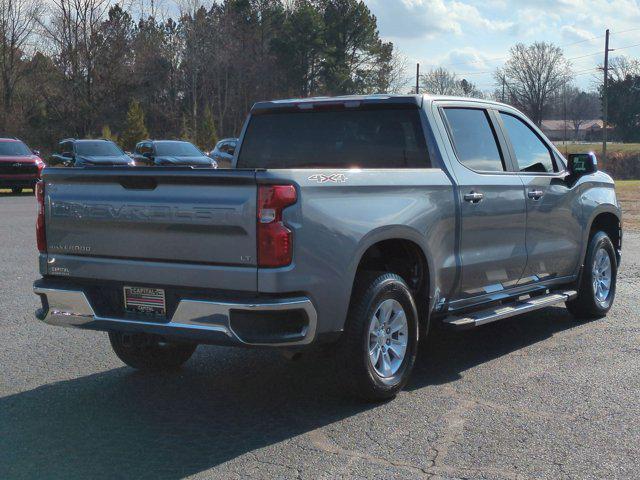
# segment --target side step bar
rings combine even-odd
[[[443,324],[459,329],[471,328],[499,320],[522,314],[568,301],[576,297],[578,292],[571,290],[551,292],[544,295],[532,297],[525,300],[517,300],[512,303],[498,306],[465,314],[465,316],[448,317],[443,320]]]

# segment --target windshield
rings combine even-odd
[[[238,168],[350,168],[356,167],[369,168],[426,168],[430,166],[425,140],[417,109],[367,109],[359,110],[270,113],[254,115],[250,121],[240,153]]]
[[[13,141],[9,142],[0,142],[0,156],[28,156],[32,155],[32,153],[25,144],[19,141]]]
[[[124,154],[114,143],[107,141],[84,141],[80,142],[77,142],[75,148],[77,155],[95,156],[97,157],[104,156],[120,156]]]
[[[192,157],[199,157],[203,155],[195,146],[187,142],[156,142],[155,147],[157,156],[169,156]]]

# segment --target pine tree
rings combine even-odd
[[[125,130],[122,135],[122,141],[124,148],[131,149],[135,148],[136,143],[148,137],[149,135],[144,122],[144,113],[140,103],[135,100],[131,102],[127,115]]]
[[[113,133],[108,125],[106,125],[102,127],[101,136],[101,138],[108,140],[110,140],[118,144],[119,143],[119,139],[117,135]]]
[[[211,108],[207,106],[204,113],[204,118],[198,133],[197,143],[200,148],[204,150],[210,150],[215,146],[218,140],[213,114]]]
[[[192,131],[190,127],[188,118],[184,115],[182,117],[180,136],[180,139],[186,141],[192,142],[194,140],[194,136]]]

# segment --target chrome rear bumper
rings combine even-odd
[[[84,291],[34,285],[34,292],[42,298],[43,308],[36,313],[37,318],[51,325],[109,331],[110,330],[152,333],[169,337],[179,337],[202,343],[225,344],[236,344],[258,346],[288,346],[307,345],[315,340],[317,323],[317,314],[312,302],[305,297],[252,303],[243,303],[180,299],[171,320],[164,322],[136,319],[103,317],[96,314]],[[281,337],[277,340],[263,343],[246,341],[232,329],[230,318],[232,311],[247,311],[257,313],[282,312],[303,310],[308,320],[306,326],[298,333]]]

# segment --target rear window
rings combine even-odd
[[[77,142],[75,148],[77,154],[91,156],[116,156],[123,155],[123,152],[113,143],[109,141],[84,141],[80,142]]]
[[[187,142],[156,142],[155,146],[157,156],[170,156],[195,157],[200,157],[204,155],[193,145]]]
[[[430,163],[424,135],[421,127],[418,109],[370,109],[366,110],[355,110],[267,113],[252,116],[242,144],[238,164],[238,168],[414,168],[429,168]]]

